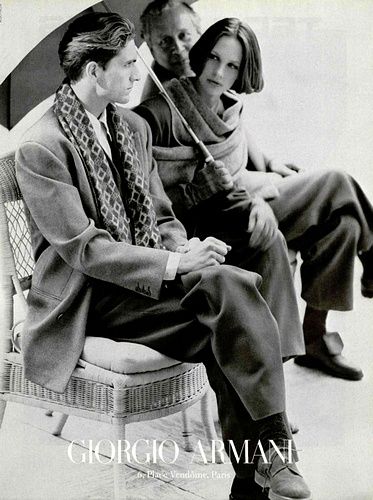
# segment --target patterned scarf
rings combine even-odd
[[[115,182],[109,162],[94,132],[93,127],[83,106],[68,83],[64,82],[57,91],[53,109],[65,133],[81,154],[84,160],[88,177],[91,183],[98,208],[104,226],[116,241],[122,241],[140,246],[160,248],[161,244],[161,239],[154,209],[147,182],[142,171],[132,133],[127,123],[116,111],[115,105],[109,104],[107,108],[107,114],[108,124],[113,132],[113,144],[117,151],[120,162],[119,167],[126,184],[123,199]]]

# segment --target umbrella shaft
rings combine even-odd
[[[210,163],[214,160],[211,154],[207,148],[204,144],[198,137],[193,130],[174,102],[166,91],[164,87],[153,70],[148,64],[140,53],[137,48],[137,53],[144,64],[150,76],[166,100],[175,111],[179,117],[199,149],[202,153],[204,157],[206,163]]]

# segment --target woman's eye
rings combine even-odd
[[[229,64],[229,67],[238,71],[238,69],[239,69],[237,65],[232,63],[233,64]]]
[[[212,54],[209,54],[208,58],[209,56],[209,59],[215,60],[218,60],[218,57],[214,54],[210,53]]]

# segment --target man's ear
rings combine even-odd
[[[89,61],[86,65],[84,71],[87,76],[91,79],[97,79],[99,66],[97,62],[93,61]]]

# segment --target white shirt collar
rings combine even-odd
[[[98,118],[86,109],[85,110],[89,119],[90,119],[92,125],[97,138],[101,146],[110,159],[112,159],[111,149],[109,143],[108,139],[112,139],[111,138],[107,123],[107,118],[106,107],[103,112]]]

